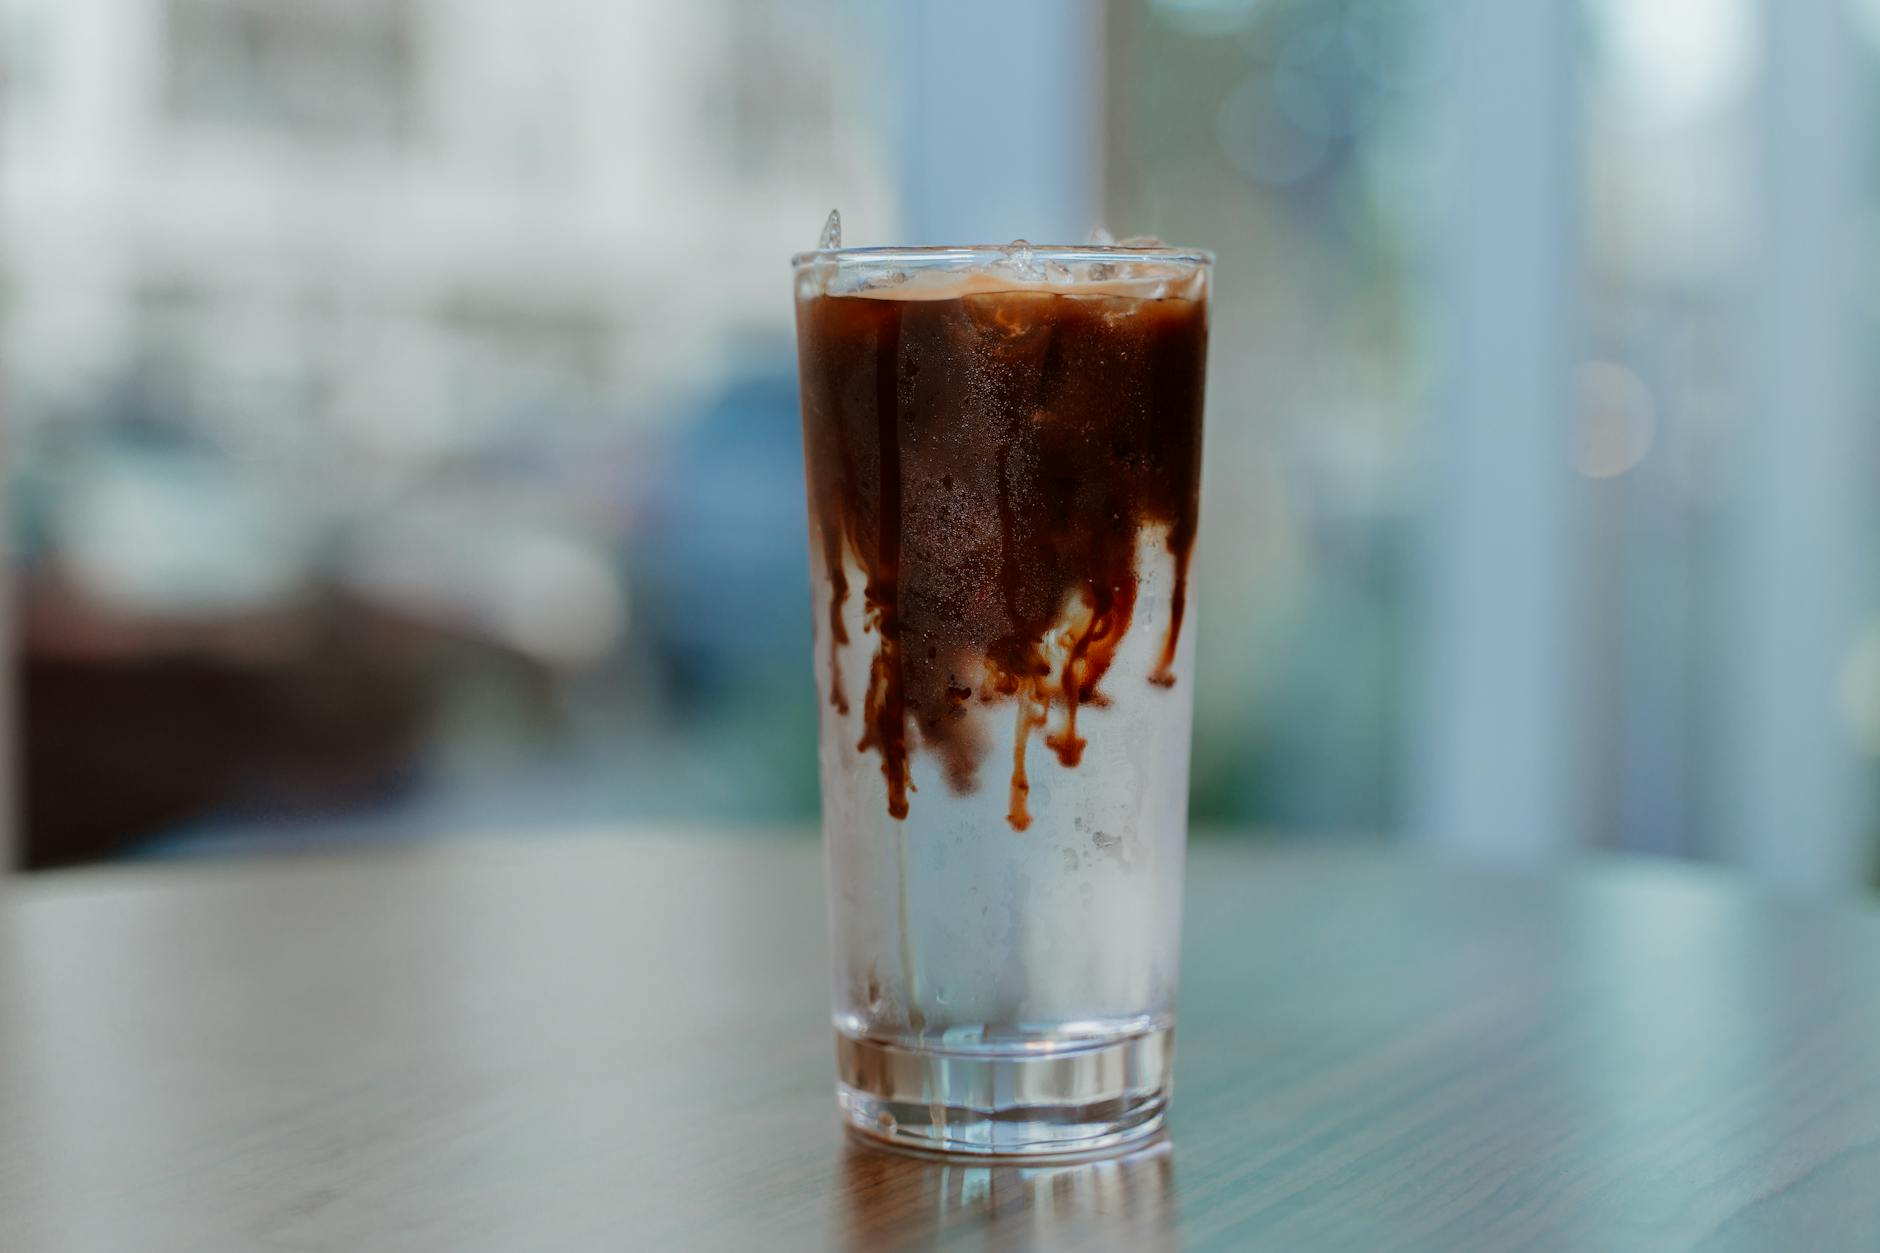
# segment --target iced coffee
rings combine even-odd
[[[1129,1143],[1155,1130],[1167,1100],[1172,1054],[1192,695],[1191,560],[1197,530],[1210,264],[1205,254],[1165,248],[1035,248],[1021,244],[995,248],[819,250],[796,258],[796,304],[816,617],[823,809],[831,918],[840,1104],[859,1131],[941,1153],[1077,1153]]]

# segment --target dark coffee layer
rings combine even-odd
[[[938,756],[952,789],[971,792],[986,748],[985,707],[1012,702],[1017,720],[1009,818],[1015,830],[1029,825],[1025,757],[1029,735],[1062,711],[1045,741],[1067,767],[1081,760],[1078,708],[1105,703],[1102,684],[1132,618],[1138,594],[1137,546],[1144,528],[1165,528],[1174,570],[1169,625],[1157,667],[1141,679],[1167,687],[1184,614],[1187,576],[1197,517],[1207,319],[1205,300],[1029,289],[908,300],[871,296],[810,296],[798,302],[800,367],[812,529],[830,581],[831,702],[846,714],[850,704],[837,650],[845,643],[846,558],[864,575],[865,626],[877,639],[864,689],[861,750],[880,753],[890,815],[907,815],[911,739]]]

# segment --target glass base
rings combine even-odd
[[[904,1044],[837,1032],[838,1103],[853,1129],[875,1141],[914,1152],[976,1157],[1054,1158],[1105,1155],[1142,1143],[1161,1129],[1169,1094],[1173,1052],[1173,1029],[1159,1028],[1120,1038],[1026,1051],[958,1050]]]

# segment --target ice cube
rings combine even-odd
[[[869,291],[895,287],[905,283],[912,277],[909,271],[898,269],[866,274],[860,282],[859,290]]]
[[[1114,246],[1116,239],[1104,224],[1098,223],[1092,227],[1087,236],[1086,243],[1093,246],[1102,247]]]
[[[841,222],[839,210],[832,208],[823,226],[818,244],[818,250],[832,250],[841,248]]]
[[[1050,337],[1047,333],[1051,328],[1049,316],[1055,297],[1047,291],[1014,290],[987,294],[968,295],[964,300],[970,326],[978,332],[977,344],[982,349],[999,351],[1001,360],[1010,365],[1012,352],[1023,355],[1042,352]]]
[[[1002,250],[1002,258],[1003,264],[1014,270],[1021,278],[1036,279],[1043,276],[1035,261],[1033,248],[1027,240],[1020,238],[1013,241]]]

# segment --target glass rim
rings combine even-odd
[[[875,246],[818,249],[795,253],[790,260],[794,270],[818,263],[833,263],[839,266],[870,264],[912,267],[981,261],[988,264],[1011,259],[1016,249],[1012,244],[982,244],[974,245]],[[1203,268],[1213,265],[1215,258],[1211,251],[1194,247],[1163,245],[1080,244],[1076,245],[1025,245],[1033,261],[1056,261],[1068,264],[1144,260]]]

